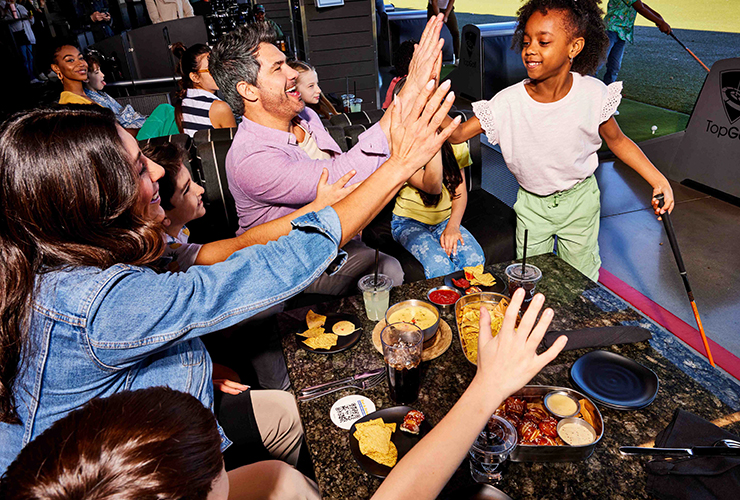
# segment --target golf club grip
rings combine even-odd
[[[669,242],[680,273],[688,290],[690,290],[686,275],[684,263],[681,256],[678,245],[670,214],[667,211],[660,215],[662,219]],[[658,207],[663,209],[664,203],[664,195],[661,192],[654,197],[658,200]]]

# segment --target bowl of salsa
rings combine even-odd
[[[428,300],[434,304],[444,313],[449,313],[453,311],[455,303],[462,296],[457,289],[447,286],[439,286],[441,287],[434,288],[429,291],[427,295]]]

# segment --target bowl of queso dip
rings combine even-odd
[[[392,306],[386,311],[385,318],[387,324],[402,322],[414,324],[420,328],[424,335],[424,341],[428,340],[436,334],[439,324],[440,315],[438,309],[432,304],[428,302],[420,300],[414,299],[400,302]]]

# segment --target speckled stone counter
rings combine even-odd
[[[534,498],[609,498],[614,499],[651,498],[646,491],[646,475],[643,466],[650,458],[624,457],[618,453],[618,446],[650,443],[669,422],[675,409],[680,407],[711,421],[727,418],[740,410],[740,388],[734,380],[714,369],[701,357],[603,287],[589,280],[552,254],[529,259],[544,272],[538,290],[546,295],[546,306],[553,308],[556,315],[550,330],[570,330],[597,326],[638,325],[648,328],[654,336],[649,342],[603,348],[635,360],[653,370],[659,376],[660,388],[655,401],[644,410],[620,411],[601,407],[606,433],[589,460],[573,463],[505,463],[504,477],[498,487],[515,499]],[[330,499],[368,499],[379,485],[380,480],[365,474],[356,463],[349,448],[349,433],[332,424],[329,415],[330,407],[339,398],[360,391],[344,390],[315,400],[298,404],[309,450],[323,497]],[[280,332],[292,386],[296,390],[384,365],[382,355],[374,349],[371,338],[374,322],[367,320],[360,295],[313,307],[315,312],[351,312],[362,319],[363,336],[354,347],[344,352],[328,355],[307,352],[296,344],[294,333],[299,330],[308,308],[287,312],[278,316],[277,327]],[[440,421],[457,400],[474,376],[475,368],[464,358],[455,324],[454,314],[443,316],[453,329],[453,343],[441,357],[422,364],[422,383],[419,399],[413,406],[424,412],[433,425]],[[529,383],[570,387],[569,367],[591,348],[564,352]],[[442,284],[441,278],[396,287],[391,294],[391,304],[411,298],[424,298],[429,289]],[[459,490],[473,485],[466,460],[460,466],[440,498],[464,498]],[[372,399],[378,409],[392,405],[386,382],[362,394]],[[506,264],[497,264],[486,269],[502,276]],[[740,434],[740,422],[736,421],[723,427]]]

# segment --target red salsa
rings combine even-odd
[[[460,296],[458,293],[451,290],[436,290],[429,295],[430,300],[435,303],[439,304],[446,305],[452,304],[456,302]]]

